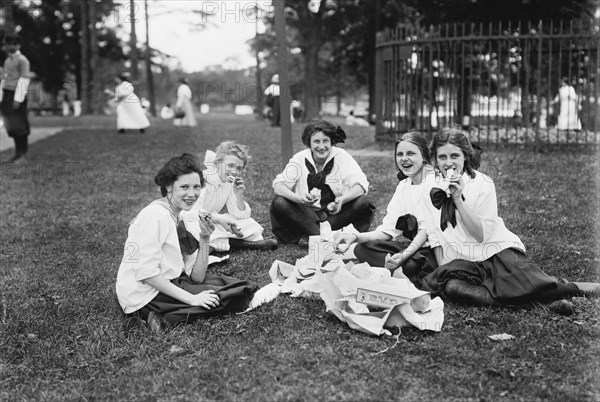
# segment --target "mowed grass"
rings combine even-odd
[[[272,196],[271,181],[282,167],[279,131],[249,118],[226,116],[202,116],[197,129],[175,129],[167,123],[155,121],[147,134],[116,135],[112,118],[81,119],[88,130],[69,122],[71,129],[31,145],[29,165],[0,165],[0,400],[247,400],[252,401],[295,400],[527,400],[595,401],[600,397],[599,300],[575,299],[576,314],[569,317],[557,316],[541,304],[515,309],[469,307],[448,303],[445,308],[445,322],[440,334],[405,328],[397,340],[370,336],[354,331],[325,311],[323,302],[283,296],[253,312],[204,320],[157,335],[126,320],[116,302],[114,284],[130,219],[160,194],[152,179],[167,158],[186,151],[202,154],[228,138],[249,145],[253,158],[247,174],[247,197],[256,217],[271,235],[268,208]],[[538,154],[511,148],[485,152],[481,170],[495,179],[500,213],[508,227],[519,235],[528,248],[530,256],[550,274],[573,280],[599,280],[599,159],[595,149],[557,149]],[[370,197],[378,209],[373,228],[380,222],[396,184],[390,145],[375,144],[372,129],[349,128],[346,149],[368,149],[356,157],[371,182]],[[213,270],[267,284],[269,266],[277,259],[292,263],[305,252],[290,244],[272,252],[234,252],[228,265]],[[294,152],[303,149],[300,140],[301,125],[294,125]],[[487,336],[504,332],[516,339],[497,343]],[[35,125],[44,125],[44,119],[34,119]],[[0,154],[4,161],[12,151]]]

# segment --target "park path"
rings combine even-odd
[[[63,127],[31,127],[31,133],[29,137],[29,145],[35,142],[55,134],[63,130]],[[0,152],[9,149],[14,148],[14,141],[8,136],[7,131],[0,127]]]

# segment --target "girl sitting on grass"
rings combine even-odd
[[[180,211],[189,211],[198,199],[204,183],[200,162],[192,155],[184,154],[168,161],[155,176],[155,182],[160,188],[162,198],[155,200],[139,212],[130,225],[123,258],[117,276],[116,291],[119,302],[125,314],[145,320],[153,331],[160,331],[169,325],[192,322],[200,317],[243,311],[249,306],[258,286],[251,282],[228,277],[207,274],[209,240],[214,227],[209,214],[197,213],[195,223],[199,230],[199,241],[194,250],[190,250],[184,256],[180,247],[180,239],[187,239],[186,230],[179,218]]]
[[[217,148],[216,152],[206,151],[204,177],[206,184],[198,200],[189,212],[185,211],[180,215],[186,222],[190,216],[193,224],[199,210],[211,213],[215,229],[210,237],[210,247],[217,252],[224,252],[233,249],[253,249],[272,250],[277,248],[277,242],[273,239],[264,239],[262,235],[264,228],[251,217],[251,208],[245,200],[245,194],[246,187],[243,176],[244,171],[249,161],[248,147],[231,141],[222,142]],[[197,237],[198,233],[197,227],[189,227],[190,232]],[[225,208],[227,213],[219,213]]]
[[[431,150],[439,175],[449,180],[449,197],[441,188],[434,188],[425,200],[427,236],[435,254],[439,267],[423,279],[423,289],[435,293],[441,293],[450,299],[477,305],[512,305],[536,301],[543,302],[557,301],[550,305],[551,309],[562,314],[571,314],[573,310],[572,303],[563,299],[575,296],[600,294],[600,284],[581,282],[562,283],[545,273],[526,256],[524,246],[520,239],[506,228],[502,219],[498,216],[495,187],[491,178],[476,170],[479,166],[479,160],[468,138],[458,128],[445,128],[434,136]]]
[[[420,207],[422,195],[426,193],[422,188],[431,188],[435,181],[435,174],[432,165],[427,141],[419,132],[408,132],[402,136],[395,146],[395,163],[400,181],[397,186],[394,194],[387,207],[387,212],[381,224],[374,231],[352,234],[342,234],[336,241],[337,248],[344,250],[354,242],[358,243],[355,249],[354,253],[359,261],[366,262],[375,267],[386,267],[392,271],[392,275],[402,277],[402,274],[409,278],[418,287],[424,275],[430,272],[437,266],[433,252],[426,244],[427,234],[423,227],[423,220]],[[402,237],[412,241],[409,245],[402,241]]]

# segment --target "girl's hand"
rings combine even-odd
[[[389,254],[386,255],[385,260],[385,268],[389,269],[390,270],[395,270],[401,266],[401,265],[406,259],[405,255],[401,252],[393,255]]]
[[[233,183],[232,182],[233,190],[233,191],[236,196],[240,196],[244,193],[245,187],[245,185],[242,177],[236,177]]]
[[[316,201],[316,197],[309,193],[305,193],[305,194],[299,196],[299,198],[298,203],[302,205],[311,205]]]
[[[200,229],[200,238],[209,238],[212,233],[214,232],[215,228],[213,221],[212,223],[212,218],[211,214],[199,211],[198,221]]]
[[[342,234],[337,237],[334,242],[335,246],[335,249],[341,252],[345,252],[349,247],[352,243],[353,244],[358,238],[356,234],[349,233],[351,234]]]
[[[328,204],[327,208],[330,214],[336,214],[340,212],[342,208],[343,202],[343,200],[341,196],[337,197],[336,197],[334,202]]]
[[[462,192],[464,188],[464,182],[462,178],[462,176],[453,176],[450,180],[449,186],[448,190],[449,190],[452,197],[452,198],[455,202],[461,200]]]
[[[216,307],[220,304],[220,300],[213,290],[207,290],[195,295],[193,294],[189,304],[193,306],[199,306],[209,310]]]

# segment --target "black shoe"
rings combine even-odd
[[[119,129],[118,132],[120,134],[125,134],[126,132],[126,130],[124,129]]]
[[[150,312],[146,321],[150,329],[155,333],[162,333],[167,329],[169,325],[168,323],[161,314],[154,312]]]
[[[548,304],[548,308],[552,311],[558,314],[566,316],[572,315],[574,311],[573,305],[570,301],[566,300],[558,300]]]
[[[238,239],[229,239],[230,249],[233,250],[243,249],[264,250],[273,250],[277,249],[278,245],[277,241],[273,239],[266,239],[255,241],[246,241]]]
[[[308,249],[309,245],[309,241],[308,236],[302,236],[298,242],[298,246],[301,248],[306,249]]]

